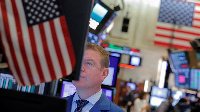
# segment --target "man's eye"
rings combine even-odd
[[[87,65],[92,65],[92,63],[91,62],[87,62]]]

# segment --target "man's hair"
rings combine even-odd
[[[86,45],[86,50],[92,50],[96,51],[100,53],[101,61],[101,68],[105,68],[103,67],[108,68],[109,66],[109,55],[108,51],[107,51],[102,47],[94,43],[87,42]]]
[[[141,99],[143,99],[143,96],[147,95],[148,93],[143,91],[139,94],[138,98]]]

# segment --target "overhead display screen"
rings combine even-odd
[[[189,69],[178,69],[174,72],[175,76],[175,86],[179,88],[189,88],[190,86],[190,80],[189,73]]]
[[[200,89],[200,69],[191,69],[190,72],[190,88],[195,89]]]
[[[175,69],[181,69],[184,68],[182,69],[189,68],[189,64],[186,56],[186,52],[177,52],[175,53],[171,53],[170,56],[172,62]]]

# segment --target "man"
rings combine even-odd
[[[127,91],[126,89],[127,92],[124,99],[125,103],[127,107],[127,112],[130,112],[131,110],[131,108],[134,104],[134,96],[132,91],[130,87],[131,86],[126,86]]]
[[[103,48],[93,43],[87,43],[86,45],[86,49],[84,55],[81,72],[80,76],[79,81],[72,81],[72,82],[76,87],[77,92],[73,95],[68,97],[68,112],[124,112],[124,110],[119,107],[109,100],[106,95],[102,92],[101,85],[102,81],[108,76],[109,68],[108,70],[109,64],[109,55],[107,51]],[[81,104],[85,104],[85,107],[84,105],[78,106]],[[84,101],[79,101],[81,100],[86,100]]]

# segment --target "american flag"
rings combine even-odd
[[[172,36],[172,34],[174,38],[172,42],[172,46],[170,47],[174,47],[178,49],[192,49],[192,47],[189,42],[192,40],[193,40],[200,37],[200,4],[196,3],[185,2],[181,1],[167,0],[161,0],[161,3],[159,13],[158,22],[157,22],[155,35],[154,42],[155,45],[160,45],[169,47]]]
[[[4,51],[6,55],[10,70],[12,74],[20,85],[29,85],[38,84],[44,82],[48,82],[65,76],[70,74],[73,70],[75,63],[75,57],[71,40],[66,21],[61,8],[61,3],[56,0],[0,0],[0,36],[2,43]]]

